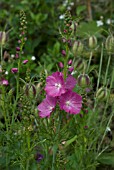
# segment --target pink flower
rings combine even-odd
[[[71,67],[68,68],[69,72],[72,73],[74,69],[75,68],[71,66]]]
[[[1,83],[2,85],[6,85],[6,87],[9,83],[8,80],[2,79]]]
[[[41,102],[38,106],[38,110],[41,112],[39,112],[39,116],[43,118],[46,117],[50,117],[51,112],[54,110],[57,100],[56,98],[50,96],[46,96],[46,99],[43,100],[42,103]]]
[[[12,68],[11,71],[13,73],[17,73],[18,72],[18,68]]]
[[[46,81],[46,85],[45,90],[48,95],[54,97],[61,96],[61,94],[65,93],[66,89],[65,91],[65,85],[63,77],[63,74],[60,72],[56,72],[54,73],[50,76],[47,77]]]
[[[68,62],[68,65],[71,65],[72,64],[72,60],[71,58]]]
[[[70,90],[72,90],[75,86],[77,82],[75,78],[71,75],[68,75],[67,79],[66,77],[65,89]]]
[[[20,51],[20,47],[16,47],[16,51]]]
[[[17,52],[15,56],[17,58],[19,58],[19,54]]]
[[[65,50],[61,50],[63,51],[61,52],[63,56],[66,56],[66,51]]]
[[[23,64],[25,64],[29,61],[27,60],[25,60],[24,59]]]
[[[74,92],[73,92],[70,90],[68,91],[62,95],[60,96],[59,101],[60,109],[65,111],[71,114],[78,114],[80,112],[82,105],[82,97],[78,94]]]
[[[64,66],[62,62],[58,62],[60,63],[58,64],[60,68],[63,68]]]

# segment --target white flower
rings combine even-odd
[[[99,20],[95,22],[97,22],[97,27],[102,26],[103,25],[103,21]]]
[[[63,6],[67,6],[68,0],[66,0],[63,2]]]
[[[109,26],[111,23],[114,23],[114,20],[111,20],[109,17],[109,20],[108,18],[106,22]]]
[[[109,20],[108,18],[106,22],[108,25],[111,24],[112,21],[109,17]]]
[[[74,2],[71,2],[70,5],[73,6],[74,6]]]
[[[59,19],[64,19],[65,15],[63,15],[65,14],[61,15],[60,14]]]
[[[8,71],[7,72],[6,70],[5,75],[8,75]]]
[[[77,72],[78,71],[72,71],[71,75],[75,75]]]
[[[16,56],[13,54],[11,54],[11,58],[14,58]]]
[[[107,127],[106,130],[106,132],[110,132],[111,131],[110,127]]]
[[[71,10],[71,6],[69,6],[68,5],[67,10]]]
[[[33,60],[36,60],[36,58],[37,57],[33,56],[32,55],[31,60],[35,61]]]

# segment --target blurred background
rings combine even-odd
[[[81,32],[78,36],[85,38],[82,32],[87,33],[89,27],[89,34],[97,34],[98,37],[102,35],[102,31],[106,29],[107,30],[113,31],[114,17],[114,1],[112,0],[56,0],[0,0],[0,30],[9,32],[9,39],[8,43],[5,48],[11,52],[9,53],[14,53],[13,51],[18,43],[16,42],[19,38],[19,14],[20,10],[24,10],[26,14],[28,24],[27,33],[27,40],[25,49],[25,53],[36,56],[35,57],[42,62],[50,60],[49,56],[52,57],[54,61],[59,55],[59,51],[61,47],[59,41],[60,36],[59,35],[59,28],[62,26],[66,10],[69,10],[71,13],[73,18],[79,23]],[[105,31],[104,34],[105,36]]]

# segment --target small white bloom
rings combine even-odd
[[[78,71],[72,71],[71,75],[75,75],[77,72]]]
[[[68,5],[67,10],[71,10],[71,6],[69,6]]]
[[[114,20],[111,20],[109,17],[109,20],[108,18],[106,22],[109,26],[111,23],[114,23]]]
[[[16,56],[13,54],[11,54],[11,58],[14,58]]]
[[[74,2],[71,2],[70,5],[73,6],[74,6]]]
[[[7,72],[6,70],[5,75],[8,75],[8,71]]]
[[[33,56],[32,55],[31,60],[35,61],[33,60],[36,60],[36,58],[37,57]]]
[[[61,15],[60,14],[59,19],[64,19],[65,17],[64,13],[63,15]]]
[[[106,130],[106,132],[110,132],[111,131],[110,127],[107,127]]]
[[[99,20],[95,22],[97,22],[97,25],[98,27],[103,25],[103,21]]]
[[[67,6],[68,0],[66,0],[63,2],[63,6]]]

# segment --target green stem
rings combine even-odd
[[[1,44],[1,53],[0,51],[1,55],[1,62],[2,64],[2,60],[3,52],[3,46]]]
[[[16,77],[16,99],[15,99],[14,107],[13,107],[12,124],[14,122],[15,112],[16,110],[18,99],[19,98],[19,75],[20,75],[20,63],[22,63],[20,62],[20,58],[19,58],[19,61],[18,61],[18,73],[17,73],[17,77]],[[20,57],[20,56],[19,56]]]
[[[87,71],[88,73],[89,69],[91,62],[93,54],[92,50],[90,53],[89,63],[88,64]]]
[[[96,93],[98,90],[100,81],[101,73],[102,66],[103,56],[103,45],[102,43],[101,53],[100,64],[98,77],[97,84]],[[95,102],[93,111],[95,111],[97,105],[97,101],[95,97]]]
[[[103,115],[100,126],[102,129],[102,127],[106,113],[107,108],[109,103],[109,99],[112,86],[113,86],[114,78],[114,70],[113,68],[112,74],[110,86],[109,91],[107,98],[107,99],[104,111]],[[111,114],[108,122],[104,133],[102,139],[98,148],[98,152],[104,139],[106,134],[107,128],[108,127],[109,127],[111,121],[114,114],[113,108],[112,110],[112,114]]]
[[[68,45],[66,45],[66,55],[64,59],[64,69],[63,71],[64,77],[65,80],[67,76],[67,68],[68,56]]]
[[[59,117],[59,119],[58,124],[59,122],[58,126],[55,138],[55,140],[53,148],[53,155],[52,166],[52,170],[55,170],[55,164],[57,151],[58,150],[59,140],[60,128],[62,119],[62,115],[60,112]]]
[[[109,55],[108,62],[105,75],[104,86],[106,86],[107,77],[109,68],[111,57],[111,55]]]

